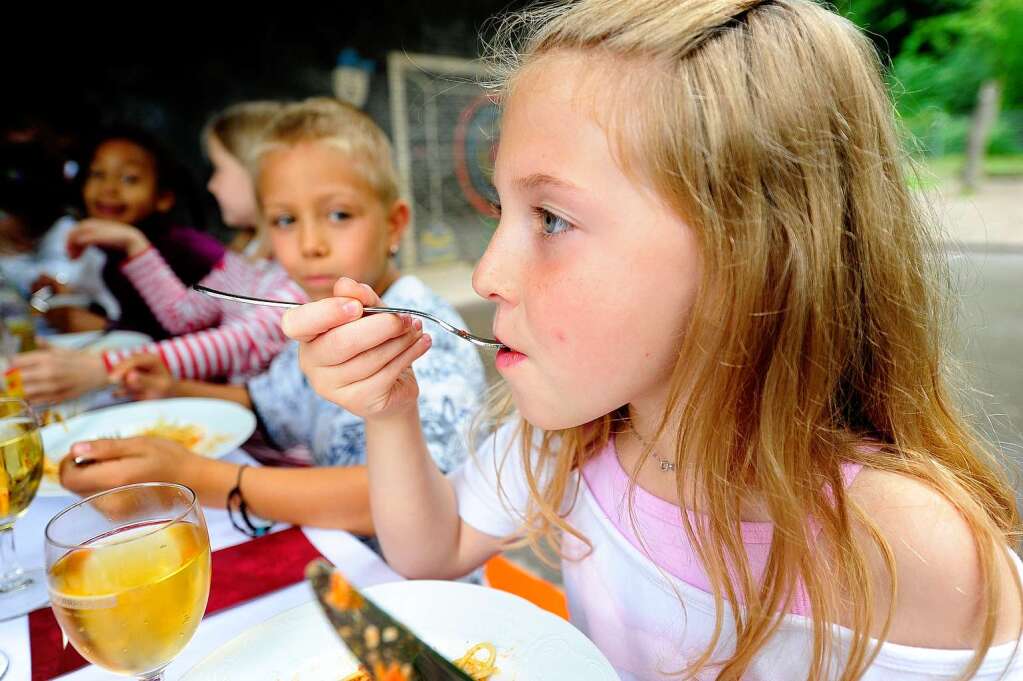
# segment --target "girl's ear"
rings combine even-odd
[[[392,205],[387,216],[388,232],[388,243],[393,254],[400,245],[403,236],[409,225],[410,215],[410,209],[408,205],[404,200],[398,199]]]
[[[173,191],[162,191],[158,196],[155,206],[157,211],[161,213],[166,213],[173,209],[176,202],[176,196]]]

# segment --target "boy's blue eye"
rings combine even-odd
[[[284,228],[294,224],[295,220],[294,217],[288,214],[280,214],[282,215],[275,216],[271,218],[270,223],[273,227]]]
[[[329,220],[336,222],[341,222],[347,220],[352,216],[348,212],[340,210],[335,210],[329,212]]]
[[[548,237],[553,237],[563,233],[571,229],[573,225],[565,219],[543,208],[537,208],[536,211],[540,219],[543,236]]]

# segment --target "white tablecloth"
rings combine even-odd
[[[312,599],[312,594],[303,582],[220,612],[204,619],[190,643],[167,669],[166,679],[174,681],[213,651],[246,629],[275,615]],[[302,529],[311,543],[329,560],[343,569],[347,578],[360,587],[400,580],[400,576],[389,568],[379,556],[349,533],[333,530]],[[58,512],[75,501],[75,496],[37,498],[15,526],[17,552],[23,567],[30,569],[43,567],[43,537],[46,523]],[[0,623],[0,649],[10,658],[11,666],[3,681],[30,681],[30,653],[27,615]],[[213,551],[250,540],[247,536],[234,529],[225,510],[204,509]],[[122,678],[91,665],[59,678],[69,681],[106,680]],[[244,452],[238,451],[229,456],[227,460],[254,463]]]

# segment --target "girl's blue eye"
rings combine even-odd
[[[350,214],[345,211],[339,210],[334,210],[329,212],[329,219],[334,222],[342,222],[350,218]]]
[[[140,180],[139,176],[131,175],[127,175],[122,178],[122,180],[125,184],[132,185],[137,184]]]
[[[542,233],[544,237],[553,237],[561,234],[571,229],[573,225],[565,219],[543,208],[537,208],[536,211],[541,223]]]

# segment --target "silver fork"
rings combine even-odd
[[[480,347],[499,349],[505,347],[502,343],[494,339],[483,338],[470,333],[428,313],[411,309],[387,307],[363,306],[364,314],[379,314],[383,313],[400,314],[415,316],[434,322],[444,330]],[[292,308],[302,305],[294,302],[270,300],[237,294],[228,293],[196,284],[192,289],[211,297],[240,303],[283,308]]]

